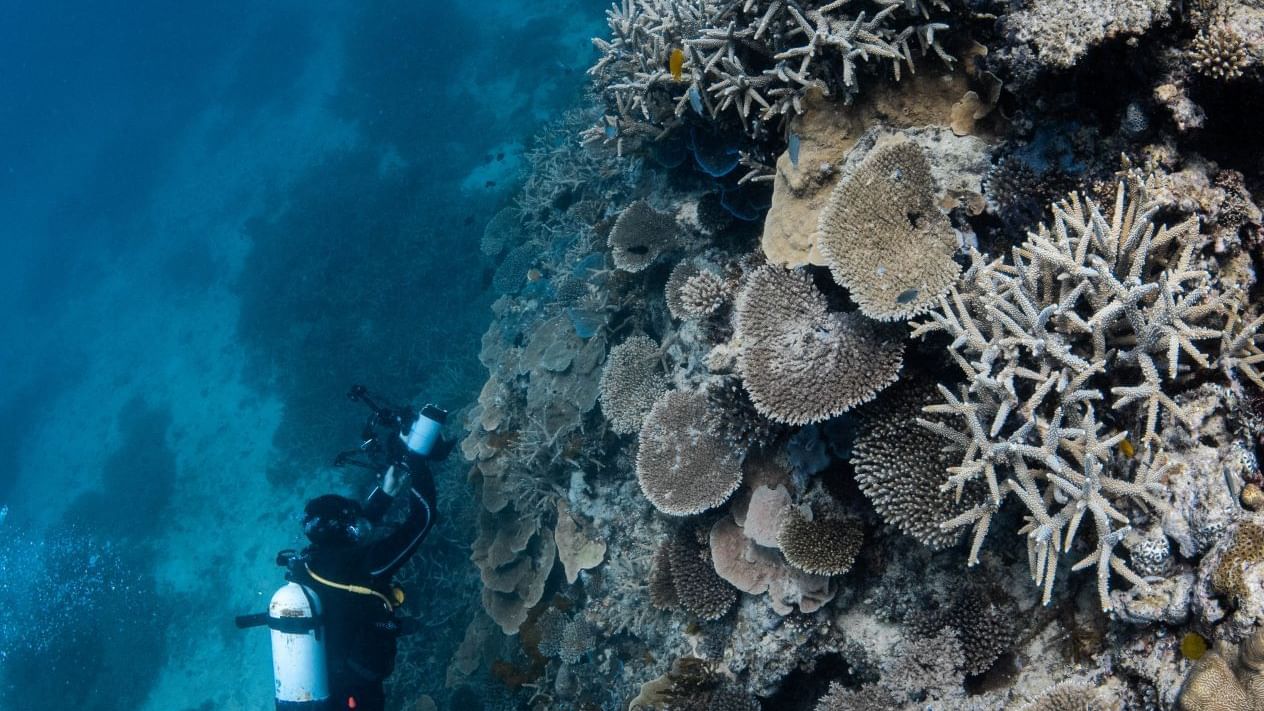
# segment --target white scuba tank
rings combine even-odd
[[[272,596],[268,610],[268,625],[270,629],[274,674],[276,711],[302,710],[307,711],[329,708],[329,688],[324,631],[318,619],[321,613],[319,599],[312,591],[295,582],[289,582]]]

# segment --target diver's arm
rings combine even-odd
[[[389,578],[409,560],[435,522],[436,514],[433,494],[434,488],[429,472],[425,471],[416,476],[420,480],[401,495],[407,500],[409,508],[404,522],[385,537],[371,544],[367,551],[367,560],[371,576],[378,578]],[[423,492],[431,493],[427,497]]]

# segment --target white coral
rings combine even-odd
[[[977,252],[959,287],[940,299],[940,307],[914,329],[915,337],[942,331],[953,339],[948,350],[968,379],[957,393],[941,385],[944,402],[926,411],[955,417],[957,427],[922,419],[921,424],[946,438],[961,456],[946,485],[960,493],[968,482],[979,481],[989,492],[985,502],[943,524],[946,529],[972,525],[975,534],[969,560],[973,565],[994,514],[1011,493],[1028,509],[1027,523],[1019,532],[1027,538],[1032,574],[1049,602],[1058,555],[1070,552],[1079,525],[1087,515],[1096,532],[1095,549],[1072,568],[1096,567],[1102,606],[1109,610],[1108,581],[1112,570],[1139,586],[1144,584],[1113,552],[1130,530],[1127,502],[1162,507],[1161,479],[1166,470],[1155,433],[1161,411],[1184,423],[1190,419],[1172,397],[1199,371],[1214,369],[1257,377],[1259,319],[1245,321],[1237,291],[1221,291],[1197,256],[1197,220],[1193,217],[1171,228],[1153,222],[1159,206],[1147,198],[1147,182],[1134,173],[1120,186],[1112,211],[1074,195],[1054,208],[1054,220],[1014,250],[1010,260],[985,261]],[[1096,412],[1106,405],[1107,392],[1119,431],[1106,431]],[[1141,451],[1132,459],[1119,451],[1129,436],[1139,437]]]

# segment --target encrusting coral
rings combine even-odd
[[[630,434],[639,431],[643,421],[657,399],[668,390],[669,384],[660,367],[659,345],[650,338],[642,334],[638,334],[611,348],[599,382],[600,391],[599,400],[603,414],[609,422],[612,430],[620,434]]]
[[[774,421],[798,426],[828,419],[869,400],[897,378],[902,363],[903,343],[890,328],[856,313],[830,312],[823,294],[818,291],[807,274],[767,264],[751,274],[738,297],[735,318],[735,337],[740,346],[739,368],[745,386],[757,410]]]
[[[739,487],[742,475],[739,456],[707,426],[708,403],[706,395],[700,392],[669,391],[655,402],[641,427],[636,463],[637,480],[646,498],[661,512],[678,516],[696,514],[723,504]]]
[[[987,262],[978,253],[962,279],[914,331],[915,337],[943,332],[953,339],[947,348],[968,382],[957,392],[940,385],[945,403],[928,407],[927,412],[955,417],[955,426],[924,419],[919,421],[961,453],[948,484],[959,492],[975,481],[986,487],[986,500],[944,524],[948,528],[973,526],[974,534],[969,560],[973,565],[994,515],[1010,493],[1023,502],[1030,516],[1019,534],[1026,536],[1032,576],[1049,602],[1059,554],[1070,552],[1081,523],[1087,515],[1096,533],[1095,548],[1072,568],[1096,567],[1101,605],[1109,610],[1109,576],[1112,571],[1145,586],[1113,551],[1129,532],[1128,501],[1160,511],[1164,506],[1161,480],[1168,468],[1154,447],[1160,411],[1189,426],[1188,418],[1172,397],[1193,368],[1216,369],[1227,348],[1240,350],[1247,341],[1226,331],[1226,313],[1241,295],[1220,289],[1197,256],[1197,220],[1192,217],[1172,228],[1153,222],[1160,206],[1148,199],[1148,182],[1131,172],[1119,187],[1112,211],[1077,195],[1054,207],[1054,220],[1013,250],[1012,259]],[[1110,406],[1123,428],[1107,432],[1095,406],[1108,392],[1115,397]],[[1131,437],[1139,439],[1138,455],[1130,458],[1121,453],[1120,444]]]
[[[847,288],[865,316],[883,321],[906,319],[930,309],[958,276],[961,267],[952,259],[958,245],[952,225],[936,204],[931,167],[924,150],[913,141],[900,137],[875,147],[850,177],[838,184],[821,214],[816,242],[836,281]]]
[[[642,271],[655,261],[662,252],[671,247],[679,231],[678,225],[672,216],[658,211],[642,200],[631,204],[620,213],[608,237],[608,244],[614,264],[618,269],[633,273]]]

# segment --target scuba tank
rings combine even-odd
[[[236,617],[236,626],[241,629],[266,625],[270,630],[274,679],[276,711],[324,711],[331,709],[325,640],[319,599],[311,589],[299,583],[291,581],[279,588],[272,597],[267,612]],[[279,564],[290,551],[278,555]]]

